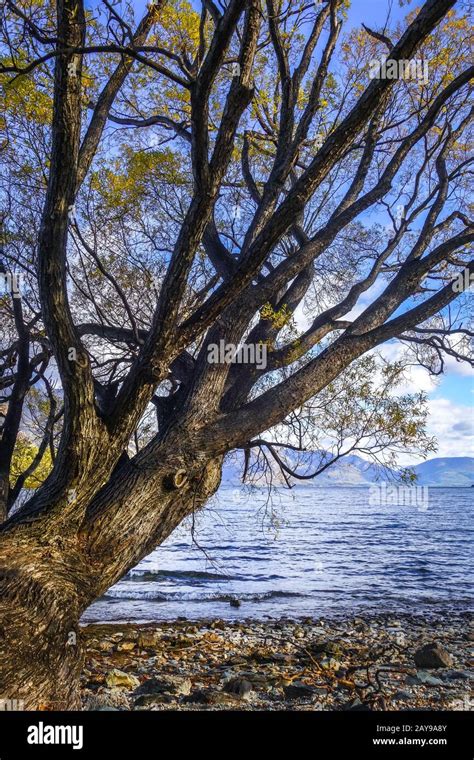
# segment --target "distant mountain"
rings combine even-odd
[[[422,485],[435,486],[469,486],[474,485],[474,457],[446,457],[444,458],[435,458],[422,463],[418,465],[414,468],[418,476],[418,483]]]
[[[301,486],[311,487],[332,486],[365,486],[397,476],[395,472],[376,464],[367,461],[356,455],[348,455],[331,465],[314,479],[295,481]],[[474,484],[474,457],[447,457],[432,459],[412,467],[418,478],[417,485],[469,487]],[[222,482],[224,486],[240,486],[243,469],[243,459],[234,453],[224,464]],[[310,473],[319,468],[330,457],[326,451],[305,452],[305,465],[297,468],[299,472]],[[273,483],[285,483],[281,473],[274,468]],[[288,462],[295,459],[295,454],[289,450],[284,458]],[[265,480],[260,480],[256,485],[265,485]]]

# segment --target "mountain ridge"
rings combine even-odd
[[[306,480],[292,479],[295,484],[305,487],[340,486],[366,486],[388,480],[397,479],[397,472],[366,460],[354,453],[343,457],[333,464],[328,466],[324,472],[312,479]],[[435,487],[474,487],[474,457],[436,457],[411,467],[417,476],[415,485]],[[241,478],[243,471],[243,457],[234,453],[224,464],[221,486],[242,486]],[[314,452],[305,452],[305,467],[297,469],[304,474],[314,471],[330,455],[326,452],[318,451]],[[275,463],[273,478],[274,484],[284,484],[284,480]],[[289,449],[284,461],[294,461],[294,455]],[[262,480],[255,485],[264,486],[266,481]]]

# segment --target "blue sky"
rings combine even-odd
[[[440,378],[431,378],[426,370],[420,368],[413,371],[409,382],[410,390],[420,388],[426,391],[429,399],[430,417],[429,428],[431,433],[437,437],[439,447],[438,456],[474,456],[474,372],[465,364],[460,364],[452,360],[448,360],[446,374]],[[386,21],[387,9],[391,6],[391,20],[396,21],[403,20],[407,13],[422,5],[422,2],[409,1],[401,8],[397,0],[391,3],[387,0],[352,0],[348,21],[351,26],[360,26],[362,22],[375,29],[380,29]],[[471,292],[468,297],[472,300],[474,296]],[[386,351],[391,352],[388,345]]]

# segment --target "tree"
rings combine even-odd
[[[0,527],[0,694],[25,701],[26,706],[77,707],[81,652],[78,622],[84,609],[168,536],[185,517],[204,505],[219,486],[223,457],[233,449],[267,451],[290,478],[294,468],[285,463],[284,446],[302,450],[324,424],[334,430],[337,457],[358,445],[379,452],[432,444],[424,435],[423,399],[392,395],[405,360],[383,363],[375,354],[379,346],[405,347],[411,358],[440,373],[445,355],[469,361],[466,344],[471,335],[464,292],[473,268],[467,252],[473,236],[466,191],[471,169],[468,96],[473,69],[466,66],[465,16],[453,12],[454,0],[429,0],[399,28],[353,30],[343,39],[346,0],[327,0],[321,4],[255,0],[203,1],[200,15],[184,0],[155,0],[135,26],[132,7],[104,1],[86,13],[82,0],[4,0],[0,68],[4,116],[0,126],[3,275],[7,288],[2,300],[3,425],[0,447],[3,523]],[[33,417],[37,420],[36,453],[19,483],[12,475],[15,447]],[[261,347],[263,362],[208,361],[213,346]],[[48,449],[52,472],[18,510],[14,501]],[[371,61],[388,57],[402,75],[369,79]],[[418,58],[430,64],[428,80],[404,75],[403,62]],[[302,308],[309,317],[301,328]],[[74,631],[79,645],[69,645]]]

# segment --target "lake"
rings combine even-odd
[[[409,612],[426,614],[470,609],[474,577],[472,566],[474,488],[429,488],[420,502],[392,498],[374,502],[373,490],[365,487],[297,487],[271,495],[264,489],[221,488],[211,505],[178,528],[171,537],[87,610],[83,621],[137,621],[170,620],[182,616],[192,619],[213,618],[235,619],[277,617],[332,616],[369,612]],[[230,599],[240,600],[240,607],[230,606]]]

